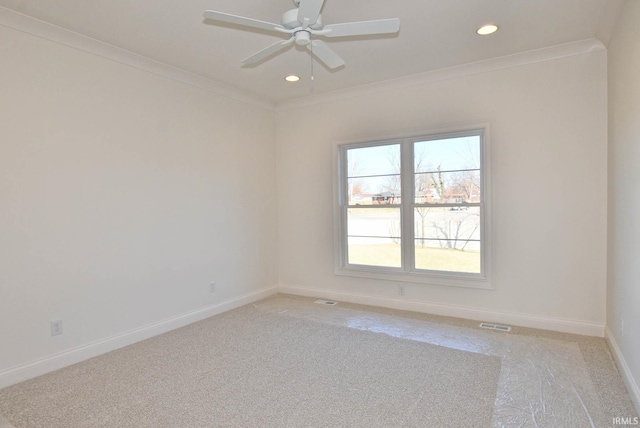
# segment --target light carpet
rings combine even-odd
[[[0,390],[0,415],[17,428],[40,427],[357,427],[491,427],[501,362],[499,358],[385,335],[270,313],[249,305],[34,379]]]

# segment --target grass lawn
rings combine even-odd
[[[416,268],[421,269],[476,273],[480,272],[480,251],[465,251],[442,248],[426,248],[416,247]],[[356,264],[393,267],[401,267],[401,253],[400,246],[396,244],[364,245],[352,244],[349,247],[349,264]]]

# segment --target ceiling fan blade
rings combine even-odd
[[[242,63],[247,65],[254,64],[271,55],[276,53],[292,44],[296,37],[291,37],[290,39],[277,42],[258,52],[248,57],[241,61]]]
[[[297,19],[302,25],[304,29],[316,23],[320,14],[320,12],[324,2],[324,0],[301,0],[299,6],[298,15]]]
[[[331,30],[324,36],[329,37],[336,37],[355,36],[381,34],[395,33],[399,31],[400,25],[400,19],[396,18],[389,18],[391,19],[386,19],[345,23],[325,25],[322,30]]]
[[[321,62],[331,69],[337,68],[345,64],[344,60],[339,56],[326,44],[320,40],[314,40],[306,46]]]
[[[266,30],[276,30],[276,28],[284,29],[284,27],[278,24],[253,19],[215,11],[208,10],[204,12],[204,17],[211,20],[230,23],[244,26]]]

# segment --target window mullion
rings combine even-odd
[[[414,238],[414,214],[413,210],[414,194],[414,186],[413,171],[414,167],[413,152],[413,145],[410,141],[406,140],[401,142],[401,170],[402,208],[401,212],[402,218],[402,247],[403,269],[406,273],[414,270],[414,259],[415,255]]]

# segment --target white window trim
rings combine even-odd
[[[494,289],[491,279],[491,256],[493,252],[491,225],[491,206],[492,208],[490,157],[490,133],[489,124],[483,123],[463,126],[416,131],[401,134],[375,138],[335,142],[333,147],[334,155],[334,195],[333,199],[334,211],[334,271],[336,275],[396,281],[484,289]],[[346,202],[346,186],[340,186],[346,182],[346,167],[343,163],[343,156],[340,151],[360,146],[365,147],[376,145],[392,144],[409,140],[414,142],[429,139],[447,138],[479,132],[481,136],[481,191],[483,196],[481,205],[481,240],[482,274],[470,274],[451,272],[422,271],[413,271],[409,269],[413,255],[412,245],[406,245],[411,250],[403,252],[403,268],[395,268],[372,266],[348,265],[346,261],[346,210],[343,206]],[[402,237],[408,236],[404,229],[412,224],[413,210],[401,209],[402,221]],[[413,174],[403,173],[403,194],[411,194]],[[405,149],[403,162],[413,165],[413,152]]]

